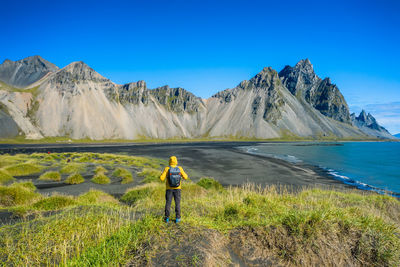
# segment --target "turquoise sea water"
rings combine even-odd
[[[334,178],[362,189],[383,192],[382,190],[393,192],[393,195],[400,196],[400,142],[354,142],[316,143],[297,142],[295,143],[265,143],[255,146],[242,148],[247,152],[281,159],[294,163],[300,163],[302,162],[320,167],[328,171]]]

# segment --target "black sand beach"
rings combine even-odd
[[[257,142],[200,142],[202,143],[140,144],[131,143],[95,144],[38,144],[18,145],[0,144],[0,153],[10,153],[8,154],[43,152],[85,152],[108,153],[120,153],[138,156],[148,156],[167,160],[172,155],[177,156],[180,165],[184,167],[192,180],[196,181],[202,177],[213,177],[219,181],[225,186],[232,185],[240,185],[248,182],[263,186],[268,185],[283,185],[293,189],[314,186],[324,187],[347,188],[351,187],[336,180],[323,170],[313,166],[302,164],[294,164],[278,159],[249,154],[242,151],[238,147],[257,145]],[[60,183],[52,183],[38,186],[39,192],[44,193],[60,192],[75,195],[87,191],[91,188],[96,188],[117,196],[123,194],[127,188],[140,184],[137,178],[134,184],[122,185],[118,183],[107,185],[96,185],[89,182],[78,185],[67,185]]]

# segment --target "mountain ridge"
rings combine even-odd
[[[35,90],[32,94],[20,92],[5,93],[0,86],[0,101],[10,110],[14,112],[11,116],[18,125],[21,132],[27,136],[38,138],[45,136],[69,136],[75,139],[87,138],[96,139],[136,139],[140,137],[153,138],[174,138],[225,137],[230,136],[252,138],[278,138],[288,134],[294,137],[312,137],[316,138],[334,136],[338,138],[368,138],[377,134],[361,130],[373,126],[377,132],[384,130],[374,124],[360,125],[352,121],[346,101],[336,85],[332,84],[329,78],[322,79],[317,76],[310,61],[307,59],[299,61],[294,67],[287,66],[279,73],[270,67],[266,67],[249,80],[242,81],[234,88],[221,91],[205,100],[180,87],[171,88],[167,85],[150,90],[144,81],[135,82],[119,85],[104,77],[82,61],[73,62],[63,68],[48,72],[38,79],[40,75],[31,80]],[[378,138],[392,138],[383,134]],[[15,99],[10,103],[11,98]]]
[[[0,80],[6,83],[15,87],[22,88],[27,86],[39,80],[49,72],[56,72],[59,68],[52,63],[44,59],[40,56],[36,55],[36,56],[27,57],[27,58],[16,61],[14,61],[7,59],[0,65]]]

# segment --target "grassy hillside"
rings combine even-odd
[[[23,136],[19,136],[15,138],[9,139],[0,138],[0,143],[5,144],[37,144],[65,143],[179,143],[202,142],[261,142],[268,141],[281,142],[304,141],[388,141],[392,142],[394,141],[399,141],[395,139],[394,140],[362,137],[358,138],[357,137],[349,138],[340,138],[333,136],[325,136],[321,135],[313,137],[303,137],[285,134],[280,138],[262,139],[247,137],[228,136],[212,137],[190,138],[181,138],[181,137],[165,139],[154,139],[142,137],[137,139],[106,139],[102,140],[84,139],[73,139],[69,137],[47,137],[35,140],[31,139],[27,139]]]
[[[321,265],[382,266],[400,266],[400,205],[397,199],[388,196],[351,191],[345,192],[317,189],[305,189],[297,193],[288,193],[282,188],[269,187],[263,189],[249,184],[240,188],[224,188],[208,177],[196,183],[188,182],[182,186],[182,224],[166,224],[162,221],[165,187],[162,183],[150,183],[129,189],[119,200],[101,191],[93,190],[76,197],[62,195],[42,196],[36,192],[32,183],[15,183],[0,187],[0,207],[25,219],[0,226],[0,261],[4,265],[48,265],[59,264],[67,266],[107,265],[112,266],[130,264],[134,266],[153,265],[196,266],[224,266],[243,263],[256,265],[269,263],[293,266]]]

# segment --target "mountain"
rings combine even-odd
[[[39,56],[32,56],[15,62],[7,59],[0,65],[0,80],[6,83],[15,87],[22,88],[32,84],[37,81],[44,77],[48,73],[57,71],[59,68],[55,65],[51,63]]]
[[[399,139],[400,139],[400,133],[396,134],[393,136]]]
[[[349,109],[347,104],[343,96],[340,92],[336,85],[332,84],[330,78],[320,79],[315,73],[310,61],[308,59],[299,61],[294,67],[287,66],[279,73],[279,77],[282,79],[283,85],[287,87],[292,94],[303,100],[304,100],[310,104],[324,115],[339,121],[350,124],[351,123]]]
[[[0,83],[0,123],[6,123],[9,132],[0,132],[0,136],[5,137],[23,134],[28,138],[38,139],[43,137],[64,136],[76,139],[85,138],[97,139],[184,138],[246,137],[250,138],[309,137],[369,138],[378,136],[386,138],[390,136],[386,131],[373,123],[362,124],[358,119],[350,117],[347,103],[337,87],[327,78],[322,80],[315,73],[309,59],[302,60],[293,67],[287,66],[279,73],[268,66],[251,79],[243,81],[236,87],[219,92],[208,99],[202,99],[182,88],[172,88],[165,86],[149,89],[144,81],[135,82],[122,85],[116,84],[101,75],[81,61],[72,63],[61,69],[50,63],[32,72],[31,76],[27,75],[28,71],[22,72],[16,71],[17,75],[3,73],[3,79],[7,83]],[[33,65],[25,62],[48,62],[38,56],[14,62],[26,67]],[[25,89],[16,88],[15,81],[21,81],[23,76]],[[10,62],[7,61],[0,66],[0,70],[6,69]]]
[[[369,113],[368,114],[363,110],[362,110],[357,118],[354,112],[351,115],[352,124],[357,127],[363,132],[368,135],[372,136],[376,136],[378,138],[384,138],[393,139],[393,136],[383,127],[379,125],[374,117]]]
[[[212,136],[230,135],[235,136],[243,136],[259,138],[277,138],[285,135],[298,136],[331,136],[331,135],[343,137],[352,136],[364,136],[359,131],[350,125],[336,121],[324,115],[314,108],[308,103],[304,101],[299,101],[283,84],[277,72],[270,67],[264,69],[254,77],[248,81],[243,81],[235,88],[226,90],[218,93],[207,100],[208,115],[207,124],[207,132]]]

